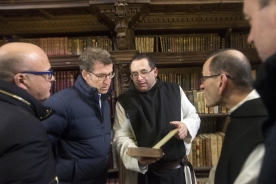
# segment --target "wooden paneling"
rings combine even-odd
[[[0,36],[18,35],[45,34],[65,34],[95,32],[110,32],[114,31],[115,25],[115,0],[95,1],[89,0],[72,1],[74,0],[60,0],[56,1],[52,0],[20,0],[6,1],[2,0],[0,3]],[[198,29],[222,29],[230,27],[242,28],[249,27],[243,17],[242,10],[242,1],[207,0],[202,3],[204,1],[196,1],[174,0],[170,1],[160,0],[143,0],[137,1],[129,0],[127,3],[126,16],[129,22],[129,28],[136,31],[143,30],[159,30],[170,29],[175,30]]]

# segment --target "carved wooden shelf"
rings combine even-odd
[[[53,69],[57,70],[61,69],[59,70],[70,69],[78,69],[79,63],[79,57],[78,55],[70,56],[72,55],[68,56],[70,55],[66,56],[49,56],[49,60]]]

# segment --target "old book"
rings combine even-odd
[[[200,139],[201,138],[197,137],[193,140],[196,142],[196,165],[194,166],[200,167]]]
[[[204,140],[205,144],[205,159],[206,165],[204,166],[211,167],[212,165],[212,160],[211,145],[211,137],[207,134],[203,134],[201,135],[205,137],[205,142]]]
[[[200,137],[202,141],[200,142],[202,142],[201,146],[202,150],[201,148],[201,154],[202,162],[201,166],[206,166],[206,139],[202,134],[197,137]]]
[[[198,108],[198,101],[197,94],[197,90],[192,90],[193,92],[193,96],[194,98],[193,99],[194,103],[193,104],[196,109],[197,113],[199,113]]]
[[[222,138],[222,145],[224,140],[225,134],[226,133],[221,132],[217,132],[217,134],[220,134]]]
[[[211,154],[212,162],[212,166],[215,166],[217,164],[218,158],[217,151],[218,153],[217,148],[217,137],[213,134],[212,133],[208,135],[211,137]]]
[[[178,128],[172,130],[162,139],[154,146],[152,148],[136,147],[129,147],[127,153],[128,155],[136,157],[148,157],[161,158],[163,156],[163,152],[160,148],[170,139],[178,132]]]
[[[222,143],[222,138],[221,134],[215,133],[213,134],[217,136],[217,145],[218,159],[219,159],[221,153]]]
[[[187,91],[186,89],[185,93],[189,101],[194,105],[194,98],[193,91],[189,90]]]
[[[127,153],[129,155],[135,157],[144,157],[161,158],[163,156],[163,152],[159,147],[158,149],[154,148],[137,147],[129,147]]]
[[[197,152],[196,145],[196,141],[197,137],[196,136],[192,142],[192,149],[191,147],[192,151],[192,162],[191,162],[193,166],[196,166],[197,165],[197,161],[196,152]]]

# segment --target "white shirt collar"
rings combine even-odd
[[[228,113],[229,115],[240,106],[247,101],[258,98],[260,97],[257,91],[255,89],[253,90],[241,101],[229,110]]]

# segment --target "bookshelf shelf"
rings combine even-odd
[[[65,69],[74,69],[78,68],[79,64],[79,55],[67,55],[65,56],[51,56],[50,55],[49,60],[53,69],[57,70],[62,69],[62,70]]]
[[[194,167],[194,170],[197,178],[207,178],[209,175],[209,173],[212,168],[213,167]]]
[[[190,52],[161,52],[147,53],[152,57],[153,57],[158,67],[172,67],[185,66],[190,67],[190,66],[194,67],[198,66],[202,67],[202,66],[206,60],[206,59],[213,51],[192,51]],[[245,49],[241,50],[249,59],[252,65],[253,64],[260,64],[260,60],[255,49]]]

